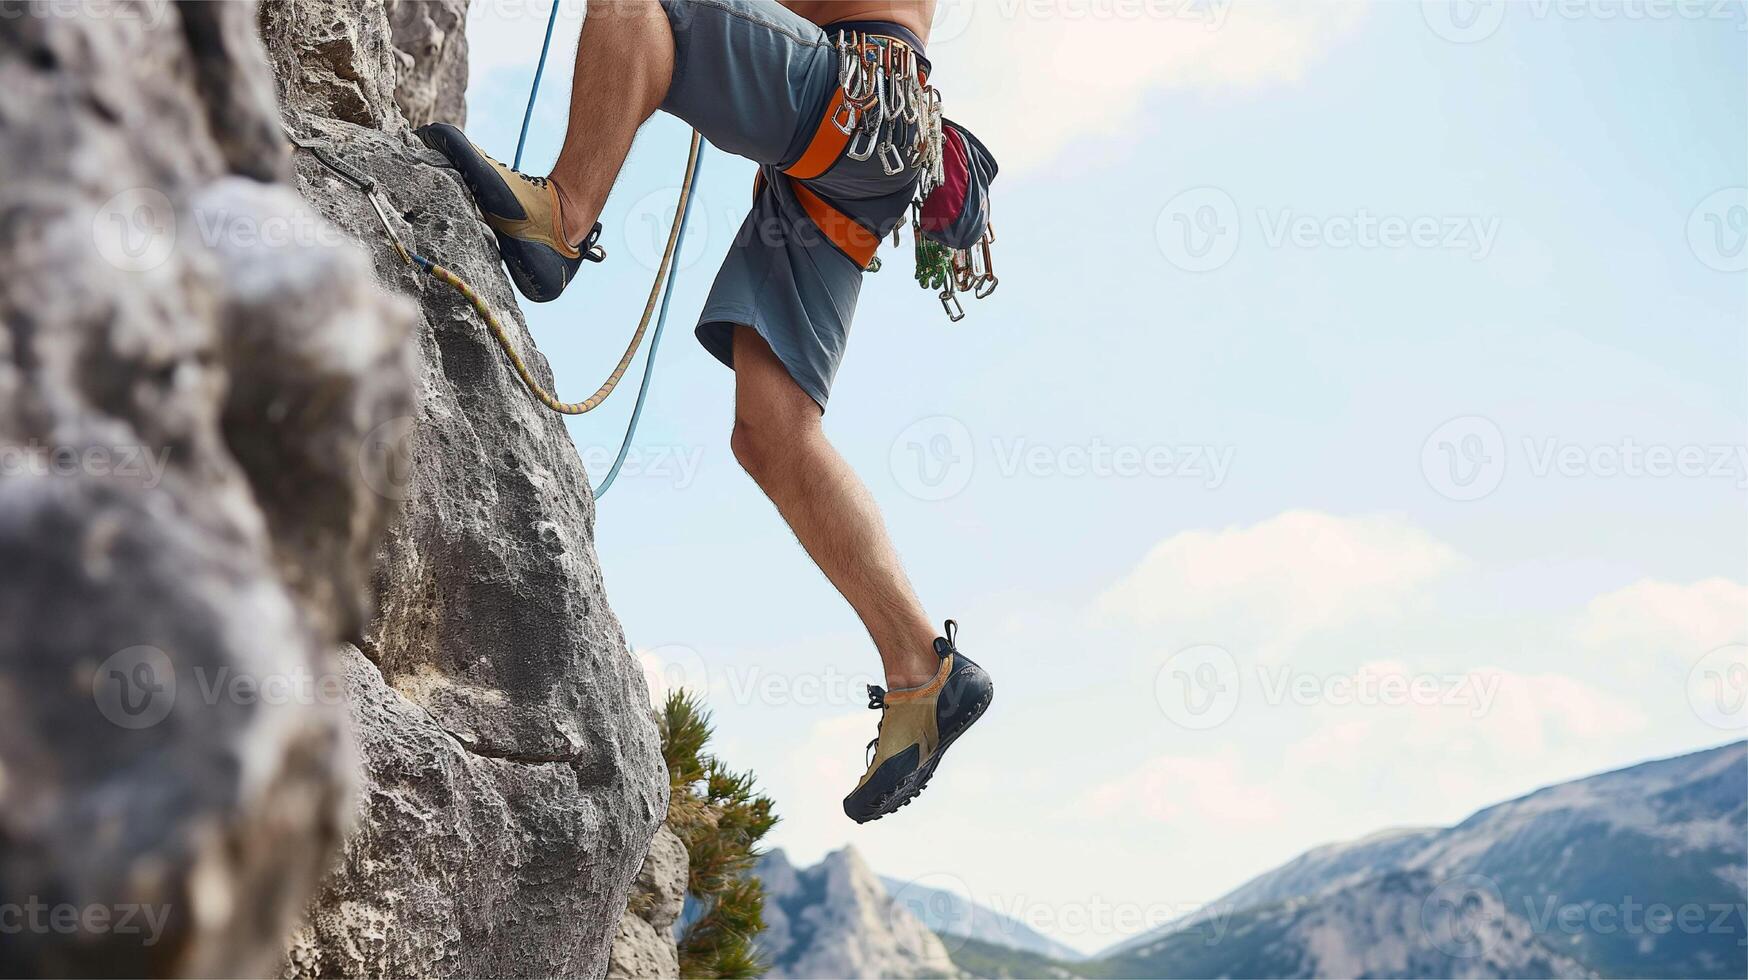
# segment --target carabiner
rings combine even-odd
[[[951,287],[942,289],[938,295],[951,322],[958,322],[964,318],[965,313],[961,304]]]
[[[898,149],[891,139],[890,129],[885,139],[879,146],[880,161],[885,175],[894,176],[903,172],[906,167]]]
[[[841,132],[846,135],[852,135],[855,131],[861,115],[854,102],[846,99],[832,117],[832,124]]]
[[[868,160],[874,153],[880,134],[880,127],[872,115],[863,115],[860,131],[852,137],[845,151],[847,158],[860,162]]]

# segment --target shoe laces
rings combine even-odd
[[[885,705],[885,689],[877,685],[867,685],[868,701],[868,708],[884,711]],[[865,765],[871,765],[878,742],[884,715],[877,725],[877,734],[867,745],[865,751]]]
[[[549,184],[549,179],[545,177],[532,176],[518,171],[512,171],[517,176],[535,187],[544,189]]]

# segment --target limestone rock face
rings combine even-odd
[[[408,123],[414,128],[435,122],[447,122],[461,127],[466,121],[465,93],[468,77],[466,25],[468,0],[387,0],[387,9],[399,71],[395,98]]]
[[[665,825],[658,830],[643,863],[628,909],[621,918],[609,965],[608,976],[614,978],[671,978],[679,976],[679,963],[673,925],[683,909],[689,878],[688,853],[681,839]]]
[[[764,855],[754,871],[767,893],[764,914],[766,928],[759,938],[760,951],[771,963],[768,977],[956,977],[961,975],[943,944],[904,904],[893,901],[883,884],[851,846],[833,852],[812,868],[795,869],[780,849]]]
[[[370,249],[383,284],[416,300],[414,411],[375,432],[373,449],[394,462],[381,489],[405,508],[375,565],[376,618],[354,650],[343,651],[366,783],[358,811],[359,826],[292,946],[288,971],[300,975],[601,975],[644,855],[667,807],[667,783],[644,679],[607,601],[593,546],[594,511],[587,475],[562,422],[527,394],[471,307],[456,292],[400,262],[363,196],[299,152],[297,182],[314,206]],[[407,243],[465,279],[503,319],[534,371],[551,384],[550,372],[526,330],[489,234],[454,173],[412,137],[401,106],[459,106],[455,75],[397,58],[390,11],[381,0],[277,0],[262,8],[261,22],[290,126],[377,180]],[[464,5],[400,3],[393,17],[453,15],[458,39]]]
[[[281,178],[289,175],[252,3],[14,5],[0,19],[0,396],[0,899],[31,917],[0,939],[0,975],[264,976],[343,834],[354,768],[331,662],[334,646],[368,621],[370,568],[395,501],[375,491],[363,450],[376,426],[409,413],[411,304],[379,290],[365,254],[341,240]]]

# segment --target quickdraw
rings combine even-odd
[[[981,240],[970,249],[952,249],[924,237],[921,231],[921,203],[946,182],[943,100],[938,90],[928,83],[928,70],[920,54],[900,38],[840,29],[836,36],[839,84],[814,136],[800,158],[785,170],[797,197],[822,232],[840,250],[867,271],[878,271],[880,264],[874,253],[880,242],[860,224],[811,192],[802,182],[824,175],[842,156],[861,163],[876,158],[887,175],[897,175],[909,167],[919,171],[912,206],[911,229],[915,245],[917,283],[936,292],[950,320],[956,323],[966,315],[957,294],[968,293],[979,299],[991,295],[999,284],[992,257],[993,231],[987,228]],[[909,136],[900,135],[900,126],[912,127]],[[894,245],[900,230],[893,228]]]
[[[995,274],[991,247],[995,240],[992,224],[987,227],[983,236],[972,249],[954,250],[924,237],[920,225],[920,205],[912,204],[912,233],[915,244],[916,280],[921,288],[938,290],[937,295],[951,323],[961,321],[966,314],[957,294],[968,291],[977,299],[984,299],[993,293],[1000,282]]]

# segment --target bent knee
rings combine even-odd
[[[813,439],[820,437],[819,418],[786,412],[762,414],[737,412],[729,443],[735,459],[756,481],[808,449]]]

